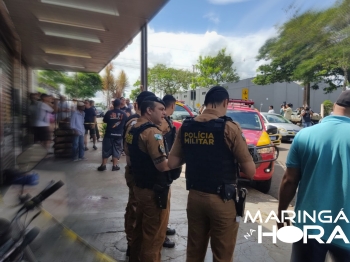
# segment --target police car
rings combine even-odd
[[[187,117],[191,116],[191,117],[195,116],[191,110],[183,103],[179,101],[176,101],[175,108],[173,115],[172,114],[171,118],[173,121],[173,123],[177,130],[181,127],[182,123],[183,120]]]
[[[260,162],[256,170],[253,180],[256,185],[256,188],[262,192],[267,193],[271,186],[271,182],[274,171],[274,166],[277,153],[276,149],[270,139],[269,135],[266,130],[263,119],[259,112],[252,108],[254,101],[249,101],[237,99],[230,99],[226,115],[232,118],[236,122],[240,124],[248,146],[255,146],[256,152]],[[240,175],[244,178],[244,173]]]

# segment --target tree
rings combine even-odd
[[[239,81],[239,77],[236,71],[233,67],[234,62],[231,56],[226,54],[226,48],[220,50],[216,56],[200,56],[195,67],[199,71],[197,76],[195,78],[193,83],[192,88],[199,86],[208,88],[214,85],[218,85],[230,82],[235,82]]]
[[[38,71],[38,84],[41,85],[49,86],[58,90],[60,85],[65,83],[67,77],[67,73],[61,71],[49,70],[42,70]]]
[[[140,88],[136,88],[136,89],[131,90],[131,93],[129,97],[131,101],[136,101],[137,96],[141,93],[141,89]]]
[[[73,98],[89,98],[94,97],[97,91],[101,91],[102,89],[102,80],[99,74],[95,73],[86,73],[78,72],[80,73],[76,73],[72,76],[68,77],[66,77],[65,81],[66,89],[66,93],[72,97]]]
[[[116,84],[116,82],[113,74],[113,70],[114,68],[112,63],[109,63],[106,67],[104,76],[102,77],[103,89],[107,99],[107,108],[111,107],[110,106],[111,99],[113,96],[113,90],[115,90]]]
[[[172,95],[181,90],[188,90],[193,78],[194,78],[195,74],[187,70],[181,69],[177,69],[169,67],[163,64],[158,64],[153,67],[148,69],[148,82],[149,90],[153,92],[162,92]],[[140,86],[140,79],[134,83],[134,86]]]
[[[262,65],[257,69],[258,74],[253,81],[257,85],[265,85],[277,82],[283,82],[300,81],[304,86],[304,105],[309,105],[310,97],[310,88],[318,89],[318,83],[325,82],[329,85],[324,90],[325,93],[329,93],[342,86],[344,91],[349,76],[350,60],[349,34],[350,30],[349,24],[350,20],[349,15],[343,12],[349,8],[350,0],[345,0],[328,9],[320,11],[309,11],[299,15],[295,15],[278,29],[278,36],[267,40],[264,45],[260,48],[257,60],[264,60],[270,63]]]
[[[114,97],[116,98],[120,98],[122,95],[125,89],[125,88],[129,86],[129,83],[128,78],[124,70],[121,70],[121,71],[117,77],[116,81],[115,82],[115,86]]]

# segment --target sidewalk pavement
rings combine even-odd
[[[124,230],[124,214],[128,196],[128,190],[124,177],[125,157],[121,158],[119,171],[111,171],[112,163],[108,162],[107,171],[98,172],[96,168],[100,165],[102,144],[98,143],[98,150],[90,150],[86,152],[87,161],[72,162],[71,160],[50,158],[42,161],[36,169],[40,176],[40,183],[36,186],[26,186],[24,192],[34,195],[42,190],[50,180],[61,180],[66,184],[43,203],[43,207],[46,211],[32,223],[40,228],[41,232],[32,245],[34,253],[40,261],[60,262],[67,261],[73,262],[104,261],[125,261],[126,241]],[[275,244],[272,243],[272,237],[264,237],[262,243],[258,244],[258,222],[241,221],[233,261],[242,262],[252,261],[257,262],[286,262],[290,260],[291,245],[279,241]],[[162,252],[162,261],[184,262],[186,258],[187,230],[186,205],[188,192],[186,191],[184,173],[180,178],[173,183],[172,188],[170,223],[171,227],[176,229],[176,236],[169,236],[176,244],[174,249],[164,248]],[[245,209],[253,215],[260,210],[264,221],[272,210],[277,212],[278,201],[270,196],[250,188]],[[10,218],[16,209],[9,207],[15,203],[20,189],[20,186],[11,186],[3,196],[3,202],[0,198],[0,210],[1,216]],[[275,224],[272,219],[269,223],[262,224],[264,232],[270,231]],[[212,253],[209,245],[205,261],[212,261]],[[247,233],[252,236],[247,238]]]

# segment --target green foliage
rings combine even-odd
[[[324,116],[326,116],[330,115],[330,114],[333,110],[333,102],[329,100],[325,100],[323,103],[324,107]]]
[[[327,10],[309,11],[302,14],[293,16],[290,20],[278,28],[278,36],[267,40],[264,45],[260,48],[257,60],[264,60],[269,63],[260,66],[257,70],[258,73],[253,82],[259,85],[265,85],[277,82],[282,82],[301,81],[309,89],[311,81],[315,83],[311,88],[318,89],[318,83],[325,81],[328,85],[324,90],[325,93],[329,93],[342,86],[344,91],[349,76],[350,60],[350,17],[348,14],[350,4],[350,0],[343,0],[338,2],[333,6]]]
[[[134,89],[132,90],[130,95],[129,97],[131,101],[135,101],[137,97],[141,92],[141,89],[139,88]]]
[[[164,92],[165,94],[169,94],[173,95],[180,90],[187,90],[192,82],[193,78],[195,74],[187,70],[181,69],[177,69],[169,67],[163,64],[158,64],[153,67],[148,69],[148,90],[154,92]],[[135,87],[140,86],[141,83],[138,79],[134,84]]]
[[[99,125],[99,130],[101,137],[104,137],[107,129],[107,123],[103,123]]]
[[[42,70],[38,71],[38,84],[40,84],[46,86],[52,87],[58,90],[60,85],[63,84],[63,86],[66,82],[66,78],[68,77],[67,73],[59,71],[49,70]]]
[[[239,81],[239,77],[236,71],[233,67],[234,62],[231,56],[226,54],[226,49],[221,49],[216,56],[203,56],[205,57],[200,56],[198,60],[195,68],[199,71],[197,76],[194,78],[194,82],[191,87],[194,88],[198,86],[203,87],[209,87],[214,85],[218,85],[230,82],[235,82]]]
[[[97,91],[101,91],[103,87],[102,84],[102,80],[99,74],[95,73],[76,73],[72,76],[66,78],[66,93],[72,97],[73,98],[89,98],[94,97]]]
[[[101,78],[99,74],[93,73],[85,73],[81,72],[72,74],[69,74],[65,72],[49,70],[42,70],[38,72],[38,83],[40,84],[58,89],[60,85],[64,85],[66,89],[65,91],[67,95],[71,96],[71,98],[89,98],[94,97],[96,92],[102,90],[102,82]]]

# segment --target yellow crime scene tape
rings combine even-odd
[[[43,208],[41,208],[41,214],[42,214],[46,217],[51,219],[52,220],[57,224],[62,227],[63,231],[64,234],[70,239],[81,244],[82,244],[91,250],[92,252],[96,257],[99,262],[119,262],[108,255],[104,253],[103,253],[96,248],[90,244],[75,232],[56,219],[53,215]],[[0,205],[6,206],[3,200],[2,194],[0,190]]]

